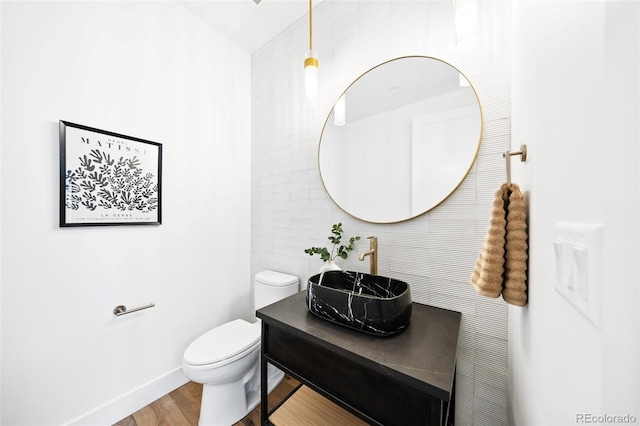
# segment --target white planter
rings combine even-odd
[[[342,269],[333,261],[327,261],[320,269],[320,273],[326,272],[329,271],[339,271]]]

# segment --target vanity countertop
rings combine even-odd
[[[390,377],[426,394],[443,401],[448,402],[452,396],[455,372],[457,344],[461,317],[461,313],[413,302],[410,324],[405,330],[398,334],[388,337],[381,337],[358,332],[317,317],[310,312],[305,304],[306,290],[259,310],[255,314],[271,327],[279,327],[300,339],[312,342],[363,365],[367,365],[369,369]]]

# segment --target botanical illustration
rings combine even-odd
[[[78,158],[80,162],[78,167],[74,170],[67,170],[65,179],[66,195],[66,207],[74,210],[85,209],[94,211],[98,208],[115,211],[133,211],[148,213],[158,208],[158,185],[157,178],[153,173],[145,172],[140,166],[140,161],[135,155],[131,158],[120,157],[117,159],[108,153],[95,149]]]

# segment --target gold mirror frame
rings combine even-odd
[[[420,66],[443,68],[437,72],[444,71],[453,74],[446,76],[448,83],[430,87],[436,92],[448,85],[452,87],[451,79],[454,75],[456,80],[461,82],[463,78],[469,84],[468,89],[461,87],[457,89],[461,94],[463,90],[468,90],[463,96],[476,101],[467,107],[475,111],[471,120],[477,119],[477,140],[473,139],[465,142],[474,150],[465,153],[464,165],[456,165],[462,172],[453,177],[454,182],[447,185],[446,189],[441,189],[443,196],[436,195],[437,199],[416,211],[382,217],[377,216],[372,210],[394,205],[394,201],[381,199],[375,190],[376,194],[371,196],[365,206],[354,207],[345,205],[344,201],[339,200],[335,189],[354,184],[348,181],[354,179],[359,182],[359,189],[363,185],[367,185],[372,173],[377,173],[383,167],[376,167],[366,163],[363,159],[366,153],[358,151],[359,155],[353,160],[357,165],[352,171],[349,179],[334,179],[327,173],[332,172],[326,166],[323,172],[323,157],[331,158],[331,163],[335,163],[337,158],[342,162],[348,162],[340,167],[343,171],[349,168],[348,158],[342,158],[342,148],[336,148],[340,153],[328,154],[326,149],[323,155],[323,142],[327,144],[332,142],[327,140],[334,132],[332,119],[334,114],[336,104],[331,109],[323,126],[318,147],[318,167],[323,185],[327,193],[334,203],[348,214],[360,220],[373,223],[396,223],[406,221],[425,214],[441,204],[453,194],[467,177],[477,158],[481,143],[483,127],[483,113],[477,92],[466,76],[452,65],[442,60],[427,56],[404,56],[384,62],[368,70],[351,83],[341,95],[346,94],[347,104],[353,104],[350,93],[356,94],[356,87],[370,77],[377,73],[385,67],[389,68],[392,65],[398,67],[404,65],[397,61],[410,59],[415,61],[424,59],[430,61],[429,65],[424,63]],[[434,101],[438,96],[442,99],[447,99],[442,96],[450,96],[453,91],[446,91],[428,98],[421,98],[417,103],[430,102],[433,109],[436,105]],[[420,73],[415,83],[425,87],[423,83],[431,81],[431,76],[423,79]],[[436,114],[445,111],[453,111],[450,107],[444,110],[434,110],[429,114]],[[408,81],[405,77],[393,76],[404,84]],[[403,119],[413,123],[416,117],[412,117]],[[396,189],[406,192],[403,184],[403,188],[397,188],[393,190],[395,196]],[[393,180],[394,174],[388,174],[389,181]],[[368,82],[363,86],[373,87],[372,83]],[[372,97],[370,90],[367,94],[367,98]],[[476,127],[471,130],[475,136]],[[378,120],[374,123],[384,122],[384,120]],[[358,188],[353,194],[360,192]],[[332,179],[340,183],[331,182]],[[389,149],[391,144],[384,148]],[[417,88],[414,93],[419,93]],[[326,159],[324,163],[330,163]],[[411,167],[411,163],[405,167]],[[383,73],[389,70],[384,69]],[[412,153],[410,157],[415,157]],[[412,180],[411,185],[415,185]],[[413,202],[409,199],[408,203]]]

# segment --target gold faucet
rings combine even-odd
[[[365,252],[360,253],[359,258],[360,261],[364,261],[366,256],[370,256],[370,275],[377,275],[378,263],[378,239],[376,236],[372,236],[367,238],[370,240],[370,250]]]

